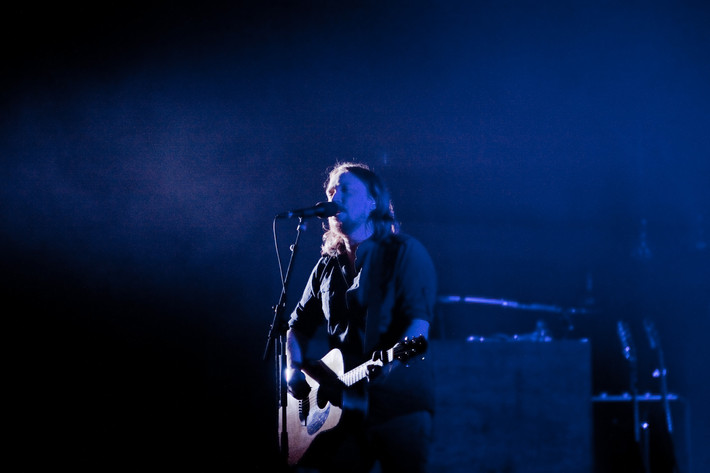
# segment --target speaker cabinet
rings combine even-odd
[[[540,342],[526,341],[466,341],[432,340],[429,352],[436,366],[437,398],[434,428],[434,444],[432,455],[433,471],[451,473],[589,473],[592,468],[592,412],[590,343],[578,340]]]

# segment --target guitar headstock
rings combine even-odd
[[[423,354],[426,350],[428,346],[428,343],[426,339],[423,335],[420,335],[411,339],[406,338],[402,341],[398,343],[392,348],[393,354],[393,358],[402,362],[405,362],[416,356]]]

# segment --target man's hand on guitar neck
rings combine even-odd
[[[385,352],[378,350],[373,352],[371,360],[373,363],[367,364],[367,378],[369,382],[370,382],[377,378],[382,374],[383,370],[383,366],[381,362],[383,361],[385,356]]]
[[[367,378],[369,383],[379,378],[383,378],[392,371],[397,364],[401,364],[396,360],[388,360],[387,353],[385,350],[378,350],[373,352],[371,360],[373,362],[367,365]]]

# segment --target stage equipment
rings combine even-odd
[[[442,295],[437,298],[438,304],[442,306],[461,305],[471,305],[494,306],[519,311],[523,311],[552,314],[565,325],[564,331],[566,332],[562,338],[571,338],[572,333],[575,329],[575,325],[574,318],[578,316],[594,314],[595,310],[591,308],[583,307],[564,307],[556,305],[537,303],[525,303],[507,299],[494,298],[490,298],[472,295]],[[439,326],[438,329],[443,335],[447,332],[446,323],[441,316],[438,321]],[[521,336],[497,333],[492,338],[510,338],[519,339]],[[535,337],[535,333],[539,333],[541,324],[547,324],[539,318],[536,322],[536,327],[534,333],[530,335]],[[550,338],[551,334],[549,329],[545,336]]]
[[[529,341],[457,340],[431,340],[429,354],[436,366],[437,397],[434,430],[433,471],[452,473],[491,472],[529,473],[536,472],[557,473],[589,473],[591,469],[591,394],[590,343],[584,340],[565,340],[542,343]]]

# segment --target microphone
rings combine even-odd
[[[320,202],[313,206],[306,208],[293,210],[277,214],[275,218],[291,218],[295,217],[304,218],[312,217],[327,218],[336,215],[340,210],[340,206],[334,202]]]

